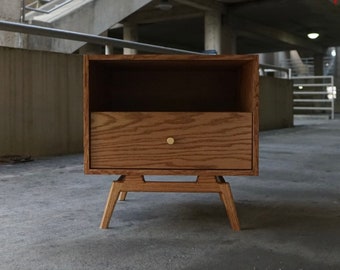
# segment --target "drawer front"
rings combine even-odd
[[[203,112],[92,112],[91,117],[90,132],[90,168],[95,169],[178,169],[183,170],[187,169],[234,170],[252,169],[252,113]]]

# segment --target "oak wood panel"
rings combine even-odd
[[[166,169],[191,170],[195,169],[208,170],[231,169],[252,170],[252,113],[232,113],[172,112],[93,112],[91,116],[90,141],[90,169],[108,169],[112,168],[123,169]],[[176,142],[170,146],[166,141],[168,137],[173,137]]]
[[[128,168],[125,169],[121,168],[88,168],[88,170],[85,166],[84,173],[89,174],[96,175],[94,174],[117,175],[172,175],[176,176],[185,175],[191,175],[209,176],[213,175],[236,176],[253,176],[257,175],[255,168],[242,170],[238,169],[217,169],[219,170],[213,169],[154,169],[132,168],[134,169]]]
[[[84,69],[83,76],[83,137],[84,159],[84,169],[85,173],[89,171],[90,167],[90,146],[89,125],[90,121],[89,117],[90,113],[89,104],[89,96],[90,92],[89,85],[89,56],[84,54],[83,59],[83,71]]]
[[[259,158],[259,140],[258,136],[259,132],[259,86],[258,65],[258,60],[255,56],[252,61],[248,61],[244,64],[240,70],[240,78],[242,78],[240,82],[240,86],[238,94],[239,95],[238,99],[240,102],[240,107],[239,107],[241,111],[249,111],[253,113],[253,168],[254,175],[259,175],[259,166],[258,162]]]
[[[156,67],[162,65],[167,66],[172,63],[176,64],[176,61],[184,61],[188,63],[188,66],[191,66],[194,61],[198,65],[207,65],[212,66],[217,65],[226,66],[234,66],[236,65],[241,66],[248,61],[252,61],[258,57],[254,55],[183,55],[149,54],[123,55],[116,54],[114,55],[96,55],[88,55],[88,59],[91,61],[98,61],[110,63],[114,61],[120,61],[126,65],[130,66],[133,61],[135,65],[145,64],[143,62],[152,61]]]

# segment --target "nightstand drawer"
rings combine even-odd
[[[253,142],[252,133],[252,113],[243,112],[238,113],[228,112],[93,112],[89,115],[91,119],[90,128],[90,169],[140,169],[201,170],[207,169],[212,170],[252,170],[252,150]]]

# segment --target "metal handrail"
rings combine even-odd
[[[296,76],[292,77],[292,79],[294,82],[294,86],[302,86],[311,87],[333,86],[334,84],[334,76],[326,76],[321,75],[317,76]],[[321,82],[317,82],[321,80],[323,81]],[[308,80],[311,81],[313,82],[308,82]]]
[[[99,36],[91,34],[77,32],[46,27],[6,21],[0,20],[0,30],[24,33],[43,36],[79,41],[93,44],[106,45],[112,46],[120,48],[129,48],[149,52],[156,53],[185,54],[189,54],[204,55],[204,53],[192,51],[161,46],[119,39]]]
[[[283,72],[287,75],[284,77],[280,76],[280,78],[290,79],[291,77],[291,70],[290,68],[286,68],[272,65],[266,64],[261,64],[259,65],[260,69],[260,75],[264,75],[268,73],[269,72]]]
[[[294,103],[293,109],[302,111],[306,110],[310,111],[314,110],[323,111],[330,111],[330,118],[334,120],[334,99],[336,99],[336,89],[334,85],[334,76],[298,76],[296,77],[292,77],[294,87],[300,90],[294,90],[292,94],[297,95],[301,97],[292,99]],[[301,89],[305,88],[315,87],[319,88],[319,91],[306,91]],[[329,106],[320,106],[319,102]],[[308,103],[314,103],[314,107],[313,105],[308,106],[307,107]],[[300,105],[304,103],[307,105]]]
[[[307,58],[300,58],[301,62],[297,62],[293,59],[289,59],[281,60],[281,64],[285,66],[290,67],[292,70],[292,75],[295,76],[299,76],[298,74],[300,73],[299,70],[301,68],[305,71],[304,75],[300,74],[303,76],[308,74],[310,75],[314,74],[314,65],[315,67],[314,61],[314,57],[309,57]],[[334,74],[334,65],[335,57],[328,56],[324,56],[323,59],[323,66],[325,67],[324,74]]]

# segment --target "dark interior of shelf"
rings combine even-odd
[[[89,66],[89,85],[90,111],[213,111],[244,111],[244,108],[241,109],[240,100],[243,98],[240,93],[247,93],[240,88],[250,86],[241,82],[244,71],[242,74],[243,64],[239,62],[232,63],[220,61],[175,61],[90,61]]]

